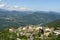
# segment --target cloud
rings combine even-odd
[[[16,5],[14,6],[7,6],[7,8],[5,9],[12,10],[23,11],[28,11],[33,10],[33,9],[26,7],[21,7]]]
[[[20,6],[14,5],[12,6],[4,4],[0,4],[0,8],[7,9],[8,10],[12,10],[23,11],[30,11],[34,9],[32,9],[24,6]]]
[[[14,8],[18,8],[20,6],[15,5]]]
[[[22,11],[26,11],[33,10],[33,9],[26,7],[20,7],[19,9]]]
[[[0,4],[0,8],[4,7],[6,5],[4,4]]]
[[[7,6],[6,9],[11,10],[18,10],[18,7],[20,7],[16,5],[14,6]]]

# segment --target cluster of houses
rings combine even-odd
[[[49,34],[53,32],[55,35],[59,35],[60,33],[60,29],[56,30],[55,31],[53,27],[49,28],[50,27],[43,27],[38,25],[32,26],[34,25],[28,25],[30,26],[20,27],[16,29],[12,28],[9,29],[9,32],[15,32],[17,35],[17,37],[21,36],[26,35],[24,36],[31,37],[27,40],[33,40],[33,36],[35,33],[35,35],[40,32],[41,33],[41,36],[38,38],[42,38],[42,37],[44,34],[47,38]],[[45,32],[43,34],[41,32]],[[44,31],[42,31],[42,30],[43,30]],[[36,38],[37,38],[37,37],[36,36]],[[17,39],[18,39],[19,38],[17,38]]]

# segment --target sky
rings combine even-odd
[[[12,10],[25,11],[31,10],[34,11],[55,11],[60,12],[60,0],[0,0],[0,8],[3,9]]]

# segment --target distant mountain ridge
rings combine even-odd
[[[45,24],[52,21],[59,19],[60,19],[60,13],[56,12],[50,12],[38,11],[35,12],[31,11],[12,11],[0,9],[0,28],[9,27],[15,26],[14,27],[18,26],[22,26],[30,24],[35,25],[43,23]]]
[[[45,23],[55,20],[60,19],[60,14],[56,14],[55,12],[55,14],[52,12],[40,12],[42,13],[38,12],[34,12],[33,14],[30,14],[24,17],[23,19],[30,23],[31,24],[37,24],[44,23],[45,21]]]

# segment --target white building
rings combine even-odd
[[[60,34],[60,30],[57,30],[53,31],[56,35],[59,35]]]

